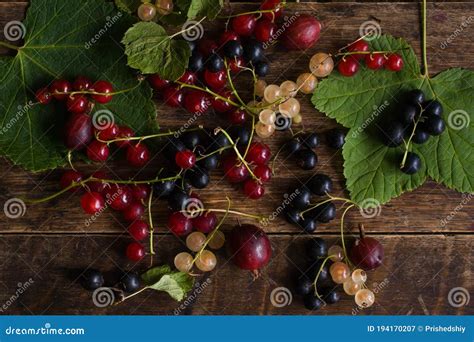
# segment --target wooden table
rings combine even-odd
[[[431,181],[415,191],[403,195],[383,207],[380,215],[372,219],[363,219],[355,209],[347,217],[348,229],[355,235],[357,223],[364,223],[368,233],[377,237],[385,247],[384,265],[369,274],[368,286],[376,290],[377,302],[372,308],[358,311],[352,298],[344,295],[339,303],[315,313],[304,310],[301,298],[295,295],[290,306],[274,307],[270,300],[271,291],[278,286],[294,289],[293,281],[298,270],[305,267],[302,246],[309,237],[280,219],[273,220],[267,228],[274,250],[274,256],[260,278],[254,281],[251,274],[240,270],[228,262],[224,253],[218,253],[218,269],[201,279],[202,293],[181,307],[164,293],[148,292],[131,300],[127,304],[100,309],[93,305],[90,294],[77,284],[77,272],[90,266],[106,271],[108,279],[114,279],[119,269],[144,270],[149,261],[134,265],[124,258],[124,248],[129,241],[123,220],[115,213],[107,212],[88,228],[84,224],[85,216],[81,210],[78,196],[67,195],[48,203],[27,208],[25,216],[14,220],[0,216],[0,305],[9,304],[2,314],[301,314],[474,314],[473,304],[456,308],[448,303],[448,292],[455,287],[462,287],[474,295],[472,269],[474,238],[473,230],[474,202],[459,194]],[[420,57],[419,4],[411,2],[370,3],[364,2],[305,3],[289,5],[289,11],[314,13],[322,22],[324,27],[319,43],[309,51],[288,53],[280,50],[270,52],[271,72],[266,80],[277,84],[286,79],[295,79],[298,74],[306,71],[310,56],[317,51],[334,51],[357,37],[361,23],[370,19],[379,21],[384,31],[408,39]],[[474,16],[474,3],[468,0],[462,2],[433,2],[428,4],[428,59],[432,74],[454,66],[474,69],[473,27],[471,23],[444,51],[440,46],[469,16]],[[211,185],[199,193],[208,207],[223,208],[225,196],[230,196],[235,210],[268,215],[282,202],[283,194],[309,177],[311,172],[299,170],[290,160],[281,159],[276,176],[268,187],[265,199],[258,202],[250,201],[224,181],[220,171],[215,172]],[[1,165],[0,195],[2,203],[10,198],[32,194],[43,196],[57,191],[60,170],[31,174],[3,159]],[[164,204],[157,200],[154,206],[158,229],[155,246],[158,253],[157,263],[171,263],[175,254],[184,249],[182,241],[166,233]],[[321,145],[317,150],[320,161],[316,171],[328,173],[336,182],[335,194],[345,196],[341,154]],[[301,99],[305,129],[321,133],[337,125],[333,121],[316,112],[307,97]],[[0,28],[12,20],[22,20],[28,2],[0,1]],[[158,104],[158,120],[163,127],[179,127],[187,115]],[[340,211],[337,220],[319,227],[316,235],[335,243],[338,239]],[[126,176],[131,175],[123,163],[117,162],[109,166],[111,173]],[[269,141],[274,152],[288,136],[281,132]],[[31,278],[33,282],[19,298],[10,303],[10,297]],[[235,3],[234,12],[252,9],[256,6]],[[98,166],[78,165],[84,171],[94,171]],[[142,176],[152,175],[158,166],[154,164]],[[228,229],[238,221],[232,217],[223,229]],[[453,219],[444,227],[440,221],[451,215]],[[207,117],[202,123],[215,122],[215,117]]]

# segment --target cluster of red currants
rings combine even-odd
[[[338,64],[338,70],[343,76],[350,77],[355,75],[359,71],[360,64],[363,60],[368,69],[377,70],[384,68],[391,71],[398,72],[402,70],[404,66],[403,58],[398,53],[376,52],[370,52],[370,47],[367,41],[360,39],[348,46],[346,51]]]

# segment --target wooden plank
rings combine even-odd
[[[203,278],[199,278],[202,288],[193,292],[196,301],[184,302],[182,307],[164,294],[149,291],[120,305],[102,309],[96,308],[91,300],[91,293],[84,290],[77,284],[77,274],[86,267],[93,267],[103,270],[109,286],[113,286],[122,269],[142,270],[148,266],[148,259],[135,266],[125,261],[122,250],[129,238],[112,235],[92,235],[88,236],[56,235],[0,235],[0,285],[0,309],[17,290],[20,282],[24,288],[28,281],[28,287],[20,297],[4,308],[2,314],[210,314],[345,314],[401,314],[474,314],[474,306],[468,305],[457,308],[449,305],[448,294],[453,287],[462,287],[472,294],[474,290],[474,283],[471,274],[474,236],[387,236],[379,238],[385,248],[384,264],[377,270],[369,273],[368,287],[376,290],[377,303],[370,309],[358,310],[351,297],[343,295],[340,302],[317,312],[309,312],[303,308],[302,301],[294,292],[294,280],[299,271],[308,267],[303,254],[306,238],[283,235],[271,237],[274,252],[274,256],[259,278],[254,281],[250,272],[240,270],[230,263],[222,252],[218,253],[218,268]],[[159,263],[172,261],[174,255],[185,248],[174,237],[158,237]],[[274,307],[270,299],[271,293],[277,287],[287,287],[294,297],[290,306]],[[330,236],[327,240],[334,244],[338,237]]]

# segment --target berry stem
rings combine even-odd
[[[153,135],[139,136],[131,137],[117,138],[110,140],[104,140],[100,139],[99,134],[96,134],[96,139],[100,142],[105,143],[108,145],[114,142],[121,141],[134,141],[136,140],[141,141],[149,139],[170,136],[180,133],[184,132],[188,132],[200,130],[204,127],[200,126],[199,126],[194,128],[193,128],[182,131],[170,131],[163,133],[151,134]]]
[[[247,109],[247,106],[243,101],[237,91],[232,80],[232,78],[230,72],[230,68],[228,68],[228,65],[226,60],[224,60],[225,69],[226,69],[227,76],[232,93],[236,96],[237,100],[241,103],[241,106]]]
[[[265,220],[266,218],[262,216],[255,215],[241,212],[240,211],[221,209],[208,209],[202,208],[204,209],[194,209],[191,211],[182,210],[181,212],[185,213],[189,213],[190,212],[194,214],[196,213],[203,212],[209,212],[226,213],[244,217],[255,219],[259,221],[259,222]]]
[[[391,51],[386,50],[374,51],[358,51],[344,52],[340,52],[334,55],[334,56],[338,57],[339,56],[343,56],[343,57],[351,55],[364,55],[379,54],[383,54],[385,55],[400,51],[406,50],[409,48],[402,48],[404,49],[399,49]]]
[[[423,29],[422,27],[423,33],[422,45],[423,53],[423,58],[424,76],[428,78],[429,78],[429,74],[427,58],[427,1],[423,0],[422,18],[423,24]]]
[[[251,127],[249,142],[247,144],[243,157],[245,159],[247,155],[250,148],[250,146],[253,140],[255,129],[255,116],[252,116],[252,129]]]
[[[240,105],[233,101],[218,94],[206,87],[206,88],[177,81],[176,83],[180,85],[181,88],[189,88],[202,91],[207,93],[211,95],[216,98],[228,103],[233,106],[238,108],[242,108]]]
[[[414,123],[412,131],[409,137],[408,141],[404,141],[404,145],[405,149],[404,154],[402,160],[400,164],[400,168],[402,168],[406,165],[405,164],[412,142],[412,140],[415,134],[416,129],[418,125],[422,118],[422,114],[424,111],[424,110],[420,104],[421,109],[420,110],[420,114],[417,119]]]
[[[328,194],[326,195],[330,198],[328,199],[318,203],[315,205],[305,210],[300,213],[300,216],[302,216],[306,213],[326,203],[333,201],[342,201],[345,203],[351,203],[351,205],[350,207],[357,205],[356,204],[350,200],[345,198],[335,197]]]
[[[107,93],[103,93],[92,91],[82,91],[62,92],[56,92],[53,94],[60,95],[68,95],[71,97],[75,95],[81,94],[82,95],[98,95],[109,96],[113,96],[125,93],[132,91],[140,86],[143,80],[139,79],[137,84],[130,88],[120,90],[115,92]]]
[[[318,298],[319,299],[323,301],[323,300],[319,294],[318,292],[317,285],[317,280],[318,280],[323,268],[329,259],[333,257],[338,257],[335,255],[332,255],[328,256],[324,259],[318,272],[314,280],[313,284],[315,292],[315,294]]]
[[[148,201],[148,209],[149,229],[149,234],[150,254],[150,268],[153,264],[153,259],[155,254],[154,247],[153,239],[154,231],[153,221],[152,214],[151,206],[152,204],[153,192],[154,190],[152,186],[150,192],[150,193]]]
[[[282,8],[283,8],[286,6],[286,2],[281,2],[277,7],[273,9],[263,10],[252,11],[235,14],[226,16],[219,16],[216,18],[224,19],[228,19],[240,16],[245,15],[259,14],[260,15],[264,13],[274,13],[277,9]]]
[[[208,154],[202,155],[201,155],[195,159],[197,160],[195,161],[199,161],[215,154],[219,154],[224,151],[228,149],[233,148],[233,146],[229,145],[230,146],[225,146],[218,149]]]
[[[347,213],[351,208],[355,207],[355,204],[352,204],[346,208],[343,213],[341,217],[340,231],[342,248],[343,250],[344,256],[348,263],[350,263],[350,261],[348,257],[346,248],[345,244],[344,233],[344,220]]]
[[[177,36],[178,36],[184,33],[194,29],[196,27],[200,25],[207,17],[205,16],[202,18],[197,22],[196,22],[192,25],[183,30],[179,31],[175,33],[170,36],[169,37],[170,40]]]
[[[122,298],[117,302],[113,305],[117,305],[133,297],[150,288],[149,286],[146,286],[141,289],[129,295]]]

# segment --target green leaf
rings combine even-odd
[[[139,69],[142,73],[147,74],[157,73],[165,79],[174,80],[178,79],[185,71],[191,53],[190,48],[187,42],[183,40],[173,40],[172,37],[168,36],[164,28],[158,24],[151,22],[141,22],[136,24],[127,31],[122,41],[125,46],[125,52],[128,57],[128,63],[132,68]]]
[[[173,272],[168,265],[165,265],[153,268],[144,273],[142,277],[147,287],[154,290],[167,292],[172,298],[178,301],[181,301],[187,293],[192,289],[194,280],[193,277],[186,273],[180,272]]]
[[[214,19],[219,13],[224,4],[224,0],[191,0],[193,1],[186,0],[182,0],[178,2],[185,2],[189,3],[187,14],[187,18],[192,19],[201,18],[205,16],[209,19]]]
[[[406,191],[410,191],[421,185],[429,176],[451,188],[464,192],[474,192],[474,132],[473,128],[474,98],[474,72],[463,69],[452,69],[441,73],[432,79],[421,75],[418,61],[412,49],[404,40],[385,35],[371,42],[371,50],[396,51],[402,55],[405,63],[403,71],[396,73],[384,70],[375,72],[362,67],[358,74],[350,78],[341,76],[338,72],[334,72],[319,84],[312,98],[313,103],[318,110],[350,129],[343,149],[344,163],[344,172],[351,198],[359,204],[368,199],[373,199],[382,204]],[[423,89],[428,99],[436,99],[441,102],[444,108],[443,117],[448,124],[445,132],[438,137],[433,137],[423,145],[412,144],[411,150],[419,155],[423,163],[422,169],[415,175],[410,176],[401,173],[398,167],[404,151],[403,147],[389,148],[381,144],[378,138],[378,123],[398,107],[401,93],[416,88]],[[461,129],[450,123],[454,117],[453,111],[462,122],[468,123]]]
[[[84,75],[94,80],[104,79],[111,82],[116,90],[134,88],[137,84],[137,79],[128,67],[119,42],[125,31],[134,22],[131,17],[117,10],[112,3],[101,0],[32,0],[23,23],[26,30],[25,42],[14,57],[0,56],[0,77],[1,81],[0,102],[0,153],[28,170],[37,171],[54,168],[65,164],[67,151],[62,142],[61,132],[66,118],[65,112],[53,102],[47,106],[35,104],[34,92],[40,87],[49,85],[56,77],[72,80],[79,75]],[[156,129],[155,108],[151,100],[152,92],[148,85],[144,83],[129,92],[115,95],[112,101],[105,105],[97,105],[94,111],[105,109],[112,112],[117,123],[128,125],[141,135]]]
[[[142,2],[141,0],[115,0],[115,3],[118,8],[123,11],[129,14],[133,14],[135,13]]]

